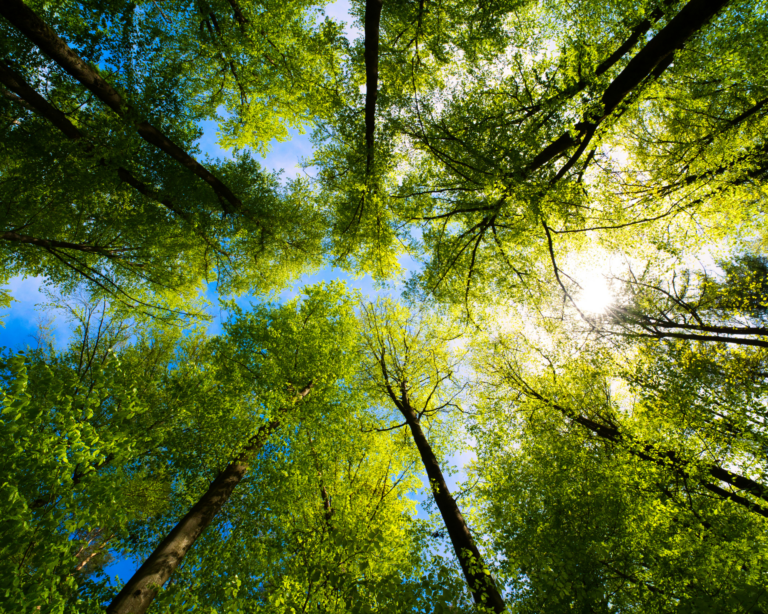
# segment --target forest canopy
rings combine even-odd
[[[0,338],[0,613],[131,614],[171,612],[297,614],[447,613],[764,614],[768,611],[768,241],[765,222],[768,168],[768,7],[763,0],[349,0],[347,24],[325,3],[301,0],[79,1],[0,0],[0,305],[7,315],[15,280],[37,277],[46,284],[48,310],[68,317],[72,334],[57,340],[43,332],[27,347]],[[264,167],[259,157],[297,132],[311,135],[312,150],[296,179]],[[367,294],[342,281],[305,282],[333,270],[374,279],[377,291]],[[219,158],[200,146],[204,126],[216,125]],[[116,561],[133,565],[128,577],[114,578]],[[213,312],[224,313],[221,330],[211,326]]]

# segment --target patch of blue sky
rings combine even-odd
[[[15,350],[21,350],[28,346],[36,346],[41,326],[46,327],[54,339],[56,349],[63,349],[71,337],[72,326],[62,313],[45,307],[47,300],[44,292],[45,280],[41,277],[27,278],[13,277],[8,285],[15,300],[9,308],[0,310],[0,317],[6,325],[0,329],[0,346]],[[317,283],[338,280],[359,291],[368,301],[380,296],[397,298],[402,290],[402,279],[385,286],[378,284],[368,275],[361,276],[329,266],[314,273],[303,276],[292,287],[271,298],[284,302],[302,293],[302,288]],[[281,173],[282,179],[292,179],[305,174],[311,176],[312,168],[304,168],[302,162],[311,158],[313,149],[308,133],[302,134],[298,129],[290,129],[290,139],[280,142],[273,140],[266,155],[256,159],[267,169]],[[203,154],[213,158],[229,158],[232,154],[218,144],[217,122],[210,120],[201,123],[202,134],[197,144]],[[349,15],[350,5],[348,0],[339,0],[325,8],[326,15],[345,24],[344,28],[347,38],[352,41],[362,36],[362,32]],[[219,300],[216,283],[208,285],[206,295],[211,305],[209,312],[212,319],[208,328],[209,334],[220,334],[228,315],[226,308]],[[447,457],[446,464],[454,466],[455,472],[446,472],[446,481],[455,494],[461,487],[460,483],[466,479],[465,464],[475,456],[473,452],[467,451]],[[104,570],[111,578],[119,577],[118,585],[128,579],[139,568],[139,563],[131,558],[119,557]],[[409,495],[417,504],[417,517],[427,519],[430,515],[424,504],[429,495],[426,479],[422,479],[423,489]],[[412,257],[405,255],[399,259],[404,274],[417,270],[419,265]],[[263,297],[245,295],[235,299],[235,303],[247,310],[249,304],[261,301]]]
[[[0,319],[4,325],[0,329],[0,346],[14,351],[23,350],[28,347],[37,347],[41,334],[49,334],[57,349],[63,349],[71,335],[71,325],[63,313],[43,307],[49,298],[45,295],[46,280],[42,277],[27,277],[15,276],[6,284],[14,300],[9,308],[0,310]]]

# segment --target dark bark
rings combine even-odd
[[[0,82],[19,97],[27,106],[49,121],[69,139],[78,140],[83,136],[80,132],[63,113],[52,105],[23,79],[19,74],[12,70],[8,64],[0,60]]]
[[[658,8],[650,13],[648,18],[643,20],[631,31],[630,35],[623,44],[619,47],[597,67],[595,74],[598,76],[605,73],[636,45],[642,36],[644,36],[654,23],[660,19],[663,15],[662,9]],[[665,0],[663,4],[667,7],[671,6],[675,0]]]
[[[229,3],[233,11],[236,20],[241,26],[248,22],[247,18],[243,14],[242,10],[237,0],[228,0]]]
[[[630,435],[624,434],[615,426],[602,424],[557,404],[544,397],[521,381],[527,394],[555,409],[571,420],[585,427],[603,439],[619,444],[624,444],[629,452],[640,458],[668,468],[684,477],[690,477],[689,462],[681,458],[675,451],[661,450],[656,445],[643,442]],[[768,487],[714,464],[710,464],[704,467],[709,475],[768,502]],[[761,506],[735,493],[730,492],[714,484],[701,480],[699,484],[722,498],[730,500],[758,514],[768,518],[768,509]]]
[[[643,35],[645,35],[654,23],[663,16],[663,11],[657,7],[648,18],[643,20],[630,32],[630,36],[609,56],[595,68],[595,75],[600,76],[609,70],[636,45]],[[575,144],[579,141],[566,133],[535,157],[530,166],[532,170],[539,167]],[[589,83],[586,79],[582,79],[568,88],[557,98],[564,97],[571,98],[586,88]],[[673,4],[674,0],[665,0],[663,5],[668,6]],[[583,126],[585,133],[587,125]],[[581,131],[582,125],[577,126]]]
[[[405,386],[402,386],[400,398],[389,387],[389,395],[406,420],[420,454],[429,479],[434,499],[440,511],[466,581],[476,604],[480,606],[489,607],[495,612],[500,614],[506,611],[506,605],[497,588],[494,580],[485,564],[462,514],[446,483],[438,461],[420,425],[419,417],[409,402]]]
[[[617,109],[630,93],[652,74],[659,76],[672,60],[675,51],[679,49],[717,13],[727,4],[728,0],[690,0],[673,19],[648,42],[629,62],[605,90],[601,99],[602,109],[596,116],[585,116],[580,124],[575,125],[579,135],[575,137],[566,132],[539,153],[526,168],[527,173],[535,171],[581,142],[589,134],[594,131],[601,122]]]
[[[615,324],[631,331],[631,327],[637,327],[645,332],[625,332],[617,334],[630,337],[642,337],[658,339],[673,338],[693,341],[706,342],[725,343],[758,347],[768,347],[768,341],[735,335],[755,335],[759,337],[768,336],[768,329],[764,327],[740,327],[719,325],[695,324],[670,320],[661,320],[636,313],[632,309],[617,307],[610,311],[611,321]],[[678,301],[678,304],[687,309],[690,314],[701,321],[694,307]]]
[[[75,243],[64,241],[43,239],[17,233],[13,231],[0,232],[0,240],[16,243],[27,244],[49,250],[63,249],[72,250],[104,256],[108,258],[121,258],[120,251],[99,246]]]
[[[117,91],[99,75],[97,71],[80,58],[40,17],[21,0],[1,0],[0,5],[0,14],[68,73],[87,88],[119,116],[129,119],[130,109]],[[142,138],[176,160],[210,185],[219,196],[225,213],[229,214],[242,209],[242,203],[222,182],[158,129],[145,121],[134,121],[135,128]]]
[[[681,48],[685,43],[726,5],[729,0],[690,0],[672,20],[638,52],[605,91],[601,101],[604,107],[602,119],[614,111],[627,95],[660,65],[671,59],[675,51]]]
[[[376,103],[378,95],[379,32],[380,28],[380,19],[382,8],[382,0],[366,0],[364,23],[365,36],[364,49],[366,80],[365,125],[366,160],[366,173],[370,172],[373,163]]]
[[[320,491],[323,504],[324,512],[324,517],[326,524],[330,527],[330,522],[332,518],[333,514],[333,507],[332,509],[330,498],[325,487],[321,481],[320,487]]]
[[[207,490],[193,507],[158,546],[110,604],[107,609],[107,614],[143,614],[148,608],[159,590],[169,579],[197,539],[210,524],[215,516],[229,499],[233,491],[246,474],[251,460],[264,444],[268,436],[280,426],[280,421],[275,419],[260,427],[240,455],[225,468],[213,481]],[[305,397],[312,388],[311,382],[298,396],[299,400]]]
[[[85,140],[85,136],[77,127],[72,124],[65,114],[51,104],[26,82],[23,77],[14,71],[0,60],[0,81],[16,94],[16,102],[23,105],[47,119],[67,137],[72,140]],[[122,166],[117,169],[118,179],[135,189],[148,198],[161,204],[178,216],[186,221],[191,221],[189,214],[177,207],[169,198],[160,196],[156,191],[139,180],[129,171]],[[85,147],[85,151],[92,152],[94,147],[88,143]]]

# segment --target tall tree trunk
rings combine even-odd
[[[498,590],[495,582],[485,564],[462,514],[446,483],[438,461],[420,425],[418,415],[411,405],[404,384],[399,398],[390,392],[390,396],[406,420],[420,454],[429,479],[434,499],[439,509],[464,575],[475,602],[479,606],[489,607],[495,612],[500,614],[506,611],[506,605]]]
[[[7,87],[20,98],[22,102],[49,121],[69,139],[78,140],[83,137],[80,132],[61,111],[54,107],[6,63],[0,60],[0,82]]]
[[[107,609],[108,614],[143,614],[147,610],[160,588],[166,583],[200,535],[210,524],[215,516],[228,500],[235,488],[245,476],[252,458],[264,444],[268,436],[280,426],[280,421],[275,419],[260,427],[241,454],[224,469],[213,481],[207,490],[193,507],[157,547],[113,600]],[[299,400],[305,397],[313,387],[311,383],[297,395]]]
[[[551,401],[533,389],[521,380],[518,380],[527,395],[536,399],[555,409],[571,420],[585,427],[601,438],[616,443],[622,443],[630,453],[642,459],[667,468],[684,477],[690,478],[689,463],[672,450],[662,450],[656,445],[644,442],[621,432],[615,426],[602,424]],[[709,464],[704,467],[710,476],[768,502],[768,487],[744,476],[740,475],[714,464]],[[768,518],[768,509],[736,493],[731,492],[704,480],[697,480],[701,486],[720,497],[736,503],[758,514]]]
[[[566,132],[540,152],[527,167],[526,172],[530,173],[540,168],[577,144],[581,144],[578,154],[586,148],[587,142],[599,124],[614,111],[635,88],[646,78],[652,74],[659,76],[672,60],[674,52],[679,49],[715,15],[727,4],[729,0],[690,0],[671,21],[650,40],[630,61],[605,90],[601,99],[602,109],[596,116],[584,116],[581,122],[575,125],[580,134],[575,137]],[[576,160],[577,155],[566,164],[569,169]],[[565,174],[561,171],[558,176]]]
[[[648,17],[639,22],[631,31],[629,37],[612,53],[595,68],[595,76],[600,76],[609,70],[623,57],[632,49],[635,47],[640,40],[648,31],[654,23],[663,17],[664,14],[662,8],[655,8]],[[581,79],[569,87],[563,92],[557,95],[554,99],[571,99],[577,94],[585,89],[589,84],[588,79]],[[664,0],[663,5],[668,7],[674,4],[674,0]]]
[[[80,58],[38,15],[21,0],[1,0],[0,5],[0,14],[47,55],[72,76],[79,81],[111,109],[121,117],[127,117],[130,109],[117,91],[99,75],[97,71]],[[210,185],[219,197],[225,213],[237,212],[243,208],[242,202],[232,193],[230,189],[185,151],[154,126],[145,121],[135,121],[134,125],[139,135],[145,140],[176,160]],[[224,204],[225,199],[230,206]]]
[[[382,0],[366,0],[364,23],[364,31],[365,35],[364,46],[365,71],[366,75],[365,126],[366,160],[366,174],[370,173],[374,154],[375,115],[378,92],[379,33],[380,27],[380,19],[382,8]]]

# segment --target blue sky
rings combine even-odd
[[[53,334],[56,348],[64,348],[70,336],[70,325],[61,313],[46,308],[45,281],[42,277],[28,278],[14,277],[7,286],[15,300],[9,309],[0,309],[0,319],[5,325],[0,331],[0,346],[15,350],[23,350],[27,345],[35,346],[41,324],[47,326]],[[309,157],[313,153],[308,134],[301,135],[298,130],[291,130],[291,139],[284,142],[273,142],[268,155],[259,159],[263,166],[271,170],[282,171],[285,178],[293,178],[304,172],[299,165],[301,160]],[[340,278],[366,294],[375,294],[374,284],[369,277],[356,279],[344,272],[332,269],[325,269],[314,274],[303,277],[293,287],[282,294],[280,298],[285,299],[295,294],[305,285]],[[228,158],[230,153],[218,147],[215,121],[207,121],[201,125],[204,132],[199,144],[204,154],[214,157]],[[346,23],[345,32],[350,39],[358,37],[361,32],[350,24],[348,0],[339,0],[324,9],[327,16]],[[215,293],[208,296],[214,301],[211,312],[214,319],[209,330],[213,335],[221,330],[221,318],[223,314],[216,304]],[[247,304],[253,297],[242,297],[238,302]],[[413,267],[411,261],[404,261],[403,265]]]
[[[21,351],[27,346],[35,346],[41,327],[47,328],[53,336],[55,347],[63,349],[71,335],[71,326],[62,313],[46,307],[45,279],[41,277],[28,278],[16,277],[11,279],[8,286],[15,300],[9,308],[0,310],[0,318],[5,324],[0,330],[0,347]],[[311,156],[313,149],[307,134],[300,134],[298,130],[291,130],[291,140],[273,143],[268,154],[259,161],[268,169],[282,172],[284,178],[293,178],[305,172],[300,166],[300,161]],[[303,286],[323,281],[341,280],[371,298],[383,294],[398,296],[402,285],[398,283],[385,290],[376,287],[370,276],[354,277],[348,273],[330,267],[303,277],[291,288],[281,293],[279,299],[284,300],[300,292]],[[204,131],[199,143],[203,153],[213,157],[228,157],[230,153],[218,147],[215,122],[209,121],[201,125]],[[361,35],[360,30],[350,25],[348,0],[340,0],[326,8],[326,15],[346,23],[345,33],[351,40]],[[106,569],[109,574],[125,580],[139,567],[133,560],[119,559]],[[212,303],[211,313],[213,320],[209,327],[209,332],[214,335],[221,331],[221,321],[227,316],[217,304],[214,283],[208,296]],[[400,262],[406,272],[415,269],[416,263],[408,257],[403,257]],[[449,485],[453,490],[457,482],[465,478],[464,470],[448,478]],[[238,303],[244,306],[259,299],[250,295],[238,298]],[[461,468],[468,457],[465,453],[450,459]],[[423,509],[419,506],[419,516],[426,517]],[[413,498],[420,502],[424,496],[418,495]]]

